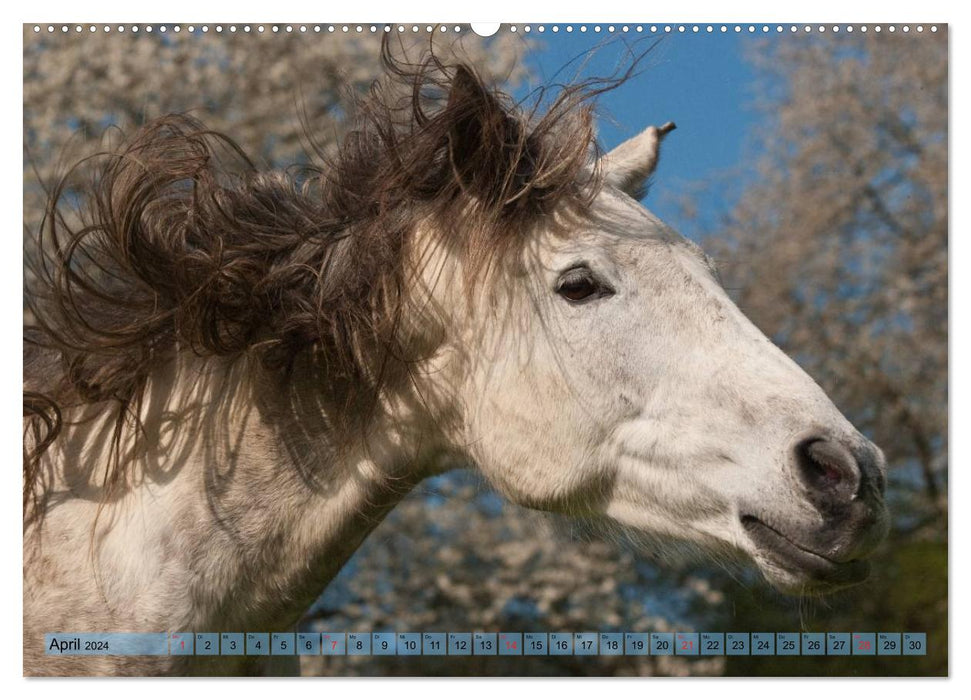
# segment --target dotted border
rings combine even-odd
[[[298,34],[317,33],[405,33],[459,32],[474,33],[467,25],[386,25],[274,24],[203,24],[199,25],[133,24],[104,25],[88,24],[36,24],[32,27],[35,34],[112,32],[138,34],[158,34],[187,32],[191,34],[213,32],[219,34],[254,33]],[[937,33],[940,27],[936,24],[842,25],[724,25],[673,24],[653,25],[602,25],[596,24],[528,25],[505,25],[501,28],[511,33],[579,32],[584,33],[643,33],[654,35],[681,33],[701,34],[726,33],[770,34],[823,33],[883,32],[894,33]]]

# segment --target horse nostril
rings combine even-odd
[[[823,500],[826,505],[840,505],[849,501],[857,494],[861,479],[861,470],[860,465],[850,449],[838,442],[822,438],[809,438],[795,446],[800,476],[812,495]]]

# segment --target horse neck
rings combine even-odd
[[[294,623],[389,510],[437,463],[434,441],[419,449],[420,421],[378,415],[369,427],[366,438],[336,434],[313,379],[298,369],[284,382],[242,360],[235,363],[183,358],[150,379],[141,409],[141,446],[132,453],[133,463],[127,487],[97,512],[97,476],[76,465],[103,461],[104,431],[74,427],[58,440],[62,465],[76,464],[64,470],[64,488],[83,497],[71,499],[59,524],[57,504],[49,510],[44,528],[55,530],[66,520],[75,525],[79,506],[92,524],[97,519],[92,575],[98,581],[111,619],[132,618],[157,629],[274,629]]]

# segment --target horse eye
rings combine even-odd
[[[568,271],[561,277],[556,290],[559,295],[571,302],[581,302],[611,294],[612,290],[601,284],[587,268],[577,268]]]

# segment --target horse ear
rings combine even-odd
[[[607,183],[635,198],[640,198],[646,181],[654,171],[658,162],[661,142],[667,134],[677,128],[673,122],[668,122],[660,127],[650,126],[640,134],[624,142],[601,158],[601,164]]]
[[[448,135],[449,156],[453,170],[462,186],[485,198],[500,196],[500,191],[509,181],[509,174],[516,171],[516,163],[525,128],[514,119],[471,69],[459,64],[452,80],[446,109],[450,114],[452,122]]]

